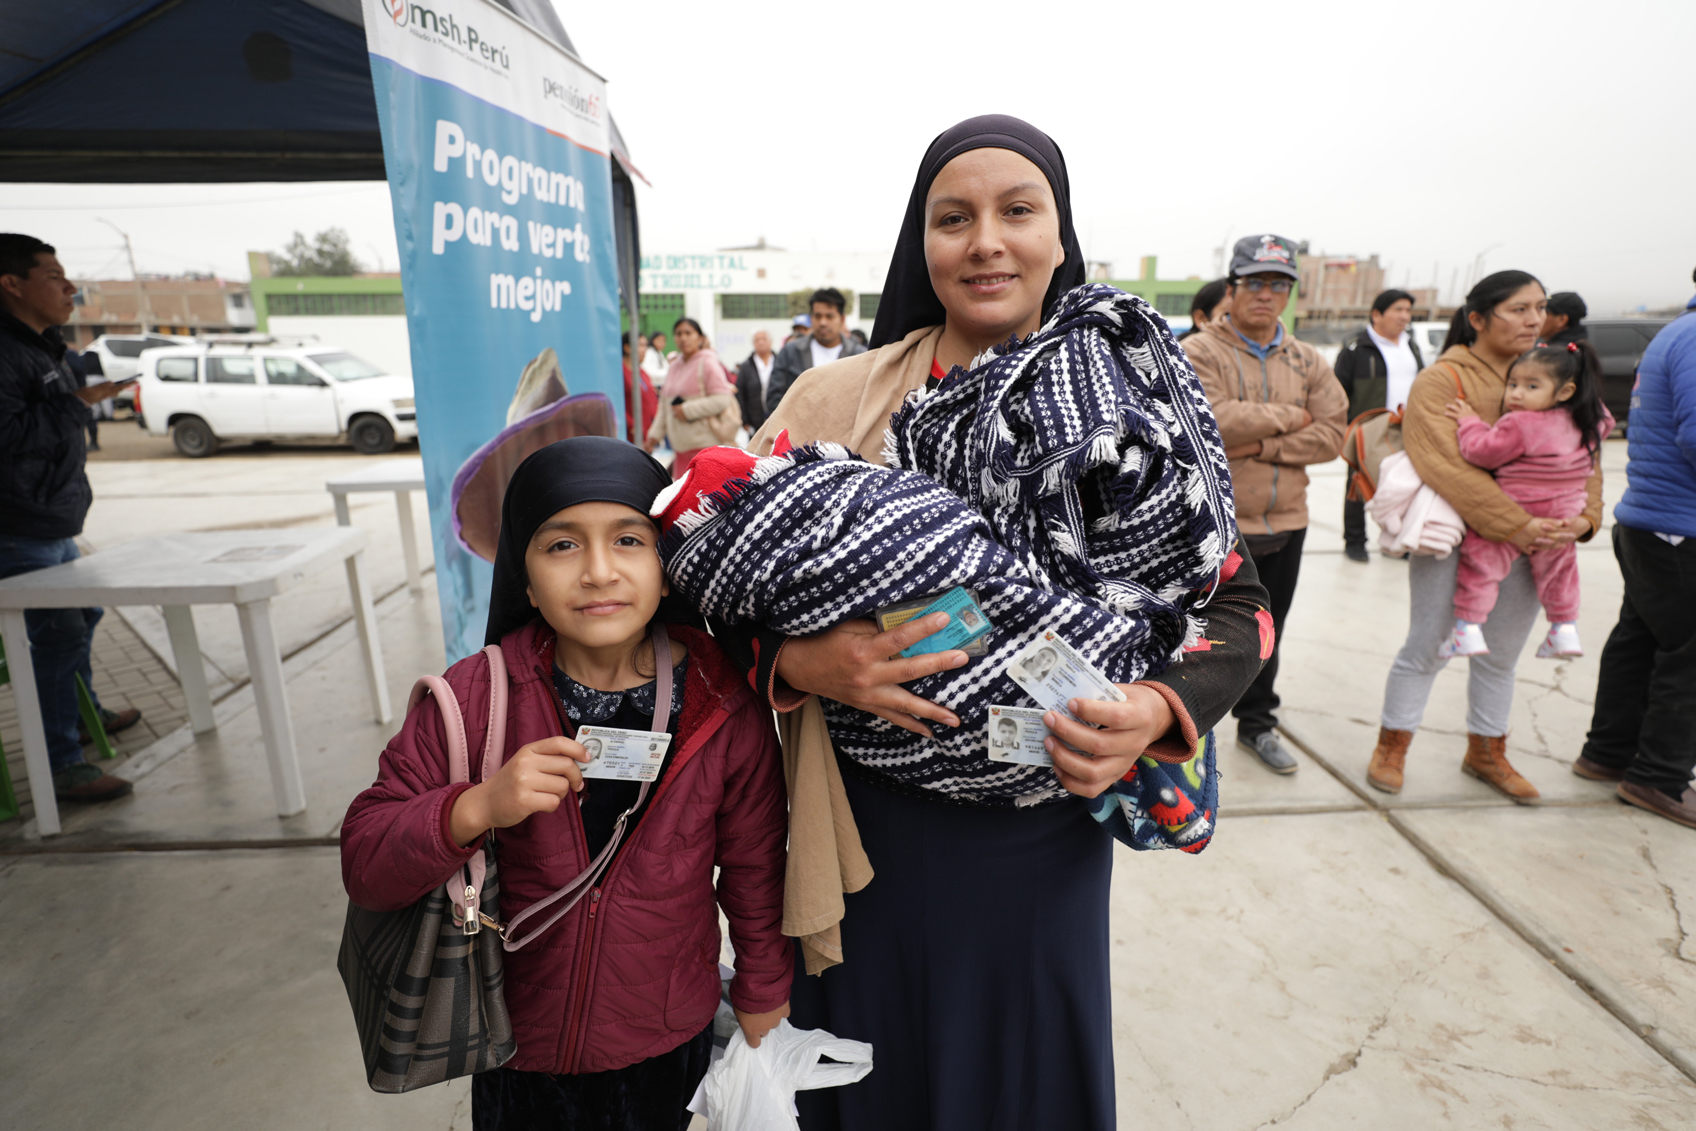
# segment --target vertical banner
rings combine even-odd
[[[568,53],[489,0],[363,0],[365,24],[399,249],[447,658],[450,663],[482,647],[502,493],[513,468],[534,449],[569,435],[623,435],[623,386],[608,122],[604,81]]]

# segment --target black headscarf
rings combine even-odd
[[[980,148],[1003,148],[1017,153],[1032,161],[1045,175],[1057,203],[1064,262],[1056,269],[1043,302],[1045,316],[1059,295],[1085,282],[1085,268],[1081,247],[1074,229],[1068,177],[1064,158],[1057,144],[1044,132],[1017,118],[1005,115],[985,115],[966,120],[941,133],[929,147],[921,163],[885,283],[869,347],[874,349],[901,339],[914,330],[943,323],[947,314],[931,283],[924,252],[926,197],[937,175],[949,161],[963,153]]]
[[[671,476],[657,461],[634,445],[607,437],[583,436],[557,441],[532,453],[514,471],[503,497],[500,536],[495,560],[485,644],[498,644],[505,635],[527,624],[539,614],[529,602],[525,555],[530,538],[545,520],[564,508],[588,502],[608,502],[626,505],[646,515],[657,495],[671,483]],[[673,597],[663,599],[655,617],[663,621],[701,626],[701,618],[687,603]]]

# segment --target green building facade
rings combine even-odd
[[[1157,256],[1144,256],[1140,264],[1140,278],[1106,280],[1109,284],[1128,293],[1137,295],[1150,303],[1159,313],[1168,318],[1189,317],[1191,299],[1209,280],[1197,277],[1180,280],[1163,280],[1157,278]],[[1293,290],[1281,320],[1289,334],[1295,331],[1297,293]]]
[[[256,331],[269,332],[268,320],[272,316],[381,315],[402,316],[406,313],[399,275],[334,277],[312,276],[286,277],[254,277],[251,284],[256,316]]]

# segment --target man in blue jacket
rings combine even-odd
[[[65,362],[66,348],[57,327],[71,319],[76,291],[50,245],[27,235],[0,232],[0,579],[77,559],[76,538],[92,501],[86,465],[85,433],[90,406],[115,395],[118,386],[109,382],[85,387]],[[62,801],[105,801],[131,792],[131,784],[85,763],[81,752],[75,678],[80,674],[91,689],[90,647],[100,608],[28,610],[26,620],[56,797]],[[139,711],[109,712],[97,706],[110,732],[139,722]]]
[[[1621,615],[1602,653],[1592,728],[1573,772],[1594,780],[1617,781],[1621,800],[1683,825],[1696,828],[1696,790],[1690,787],[1696,763],[1696,301],[1693,297],[1685,313],[1657,335],[1642,358],[1630,405],[1627,489],[1615,512],[1613,543],[1625,584]]]

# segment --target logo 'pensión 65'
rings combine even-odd
[[[491,44],[474,28],[467,24],[462,25],[452,14],[425,7],[410,0],[388,0],[389,10],[395,25],[434,35],[504,69],[510,69],[510,60],[507,48]]]
[[[544,77],[542,80],[544,97],[561,103],[580,116],[595,121],[600,121],[602,110],[601,96],[597,94],[584,94],[575,85]]]

